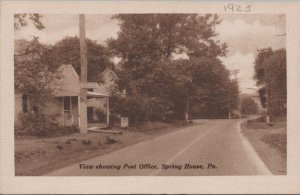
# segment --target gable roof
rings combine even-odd
[[[75,70],[71,64],[64,64],[60,66],[58,70],[60,75],[60,78],[54,80],[51,87],[53,88],[54,94],[56,97],[69,96],[79,96],[80,94],[80,80],[78,75]],[[103,97],[108,96],[106,91],[103,87],[98,84],[97,83],[97,88],[92,92],[87,92],[87,96],[88,95],[92,97]]]
[[[78,96],[80,93],[80,82],[79,77],[71,64],[64,64],[60,66],[58,70],[60,75],[60,78],[54,80],[54,81],[52,84],[53,89],[54,91],[54,95],[57,96]]]
[[[111,68],[107,67],[104,71],[101,72],[101,75],[110,74],[115,78],[116,76],[117,78],[117,73],[116,75],[115,70],[114,72]]]

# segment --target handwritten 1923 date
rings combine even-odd
[[[252,7],[253,6],[249,4],[245,5],[242,5],[230,3],[228,5],[227,3],[224,7],[225,12],[251,12]]]

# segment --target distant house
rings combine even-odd
[[[99,98],[91,98],[93,99],[89,99],[87,106],[88,106],[87,110],[88,114],[88,122],[92,123],[93,122],[103,122],[104,118],[103,119],[103,114],[106,114],[107,108],[107,99]],[[102,80],[101,84],[99,84],[97,88],[93,89],[92,90],[91,88],[89,93],[95,92],[96,93],[108,94],[106,95],[111,96],[112,93],[111,88],[115,83],[115,80],[117,77],[116,73],[112,70],[110,68],[106,68],[99,76]]]
[[[100,76],[102,79],[103,83],[101,83],[99,90],[99,91],[103,92],[104,91],[108,93],[110,96],[111,94],[111,88],[115,83],[116,77],[117,79],[117,74],[111,69],[110,68],[106,68],[103,72],[101,72]]]
[[[63,65],[58,69],[61,73],[61,78],[55,80],[50,84],[53,90],[54,98],[48,102],[45,106],[40,112],[50,116],[55,116],[55,120],[61,125],[66,126],[72,126],[70,125],[80,126],[80,117],[79,113],[80,97],[80,81],[79,77],[74,69],[72,65]],[[96,119],[94,111],[97,108],[105,114],[103,115],[107,115],[108,101],[109,93],[108,89],[111,81],[108,81],[109,79],[109,70],[107,70],[104,77],[106,79],[108,79],[104,85],[100,85],[95,89],[89,89],[87,93],[88,103],[87,101],[88,111],[88,119],[92,121]],[[26,94],[15,94],[15,123],[19,122],[18,121],[18,117],[20,113],[25,113],[30,111],[29,106],[30,100]]]

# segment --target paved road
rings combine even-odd
[[[263,175],[270,174],[270,172],[247,141],[240,132],[240,127],[241,119],[225,120],[208,120],[204,123],[190,127],[149,140],[120,150],[106,155],[97,157],[56,171],[49,173],[49,175],[80,176],[78,175],[94,176],[98,175],[105,176],[121,176],[139,175],[178,176],[182,175],[187,176],[216,175]]]

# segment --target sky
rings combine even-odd
[[[269,47],[274,49],[285,48],[286,41],[284,36],[278,36],[286,33],[285,15],[275,14],[222,14],[218,16],[223,20],[215,29],[218,34],[219,35],[215,38],[228,45],[228,52],[226,57],[222,57],[220,58],[225,66],[230,70],[240,70],[237,76],[241,93],[252,93],[254,92],[253,88],[257,88],[253,79],[254,71],[254,61],[257,53],[257,49]],[[32,39],[33,36],[38,36],[41,43],[53,44],[67,36],[75,36],[79,34],[78,21],[78,15],[43,15],[42,22],[46,28],[42,30],[38,30],[31,24],[15,32],[15,39]],[[105,46],[105,41],[109,38],[116,38],[120,29],[119,23],[116,19],[111,19],[111,15],[86,15],[86,37],[92,39]]]

